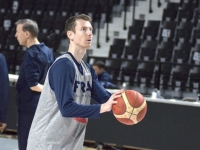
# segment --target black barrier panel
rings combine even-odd
[[[17,128],[17,110],[15,98],[16,96],[16,91],[15,87],[10,87],[9,90],[9,103],[8,112],[7,123],[7,127],[6,127],[7,129],[16,130]]]
[[[147,113],[145,117],[142,121],[135,125],[131,126],[124,125],[118,122],[111,113],[102,114],[99,119],[89,119],[89,121],[86,132],[86,140],[92,140],[98,142],[113,143],[119,145],[126,145],[152,149],[163,150],[195,150],[200,149],[200,144],[199,140],[200,134],[200,116],[199,118],[200,111],[200,107],[185,106],[169,104],[149,102],[147,101],[148,108],[147,109]]]

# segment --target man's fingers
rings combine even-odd
[[[124,92],[124,89],[122,89],[118,91],[113,94],[120,94]]]
[[[121,94],[117,94],[119,95],[113,95],[113,99],[115,99],[121,97]]]
[[[123,89],[121,90],[120,90],[116,92],[112,95],[114,98],[121,97],[121,95],[124,91],[124,89]],[[118,97],[115,97],[116,96]]]
[[[113,101],[112,104],[117,104],[119,102],[117,101]]]

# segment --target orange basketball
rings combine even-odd
[[[132,125],[136,124],[142,120],[145,116],[147,111],[147,105],[146,101],[142,95],[138,92],[133,90],[126,90],[122,93],[122,97],[117,98],[117,99],[115,100],[119,102],[117,104],[113,104],[112,109],[114,115],[118,121],[124,124],[128,125]]]

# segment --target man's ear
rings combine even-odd
[[[26,38],[30,37],[30,32],[26,31],[25,32],[25,36]]]
[[[68,38],[71,40],[69,41],[73,40],[73,32],[71,31],[67,31],[67,33],[66,33]]]

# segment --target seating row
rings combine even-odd
[[[95,57],[89,56],[88,61],[91,65],[96,61],[102,61],[104,62],[106,67],[105,70],[112,76],[113,82],[117,85],[122,85],[124,82],[130,85],[135,86],[135,85],[139,86],[152,87],[161,89],[177,89],[181,91],[188,90],[192,91],[197,90],[195,91],[200,91],[200,66],[198,65],[180,64],[155,61],[144,61],[114,58],[99,57]]]

